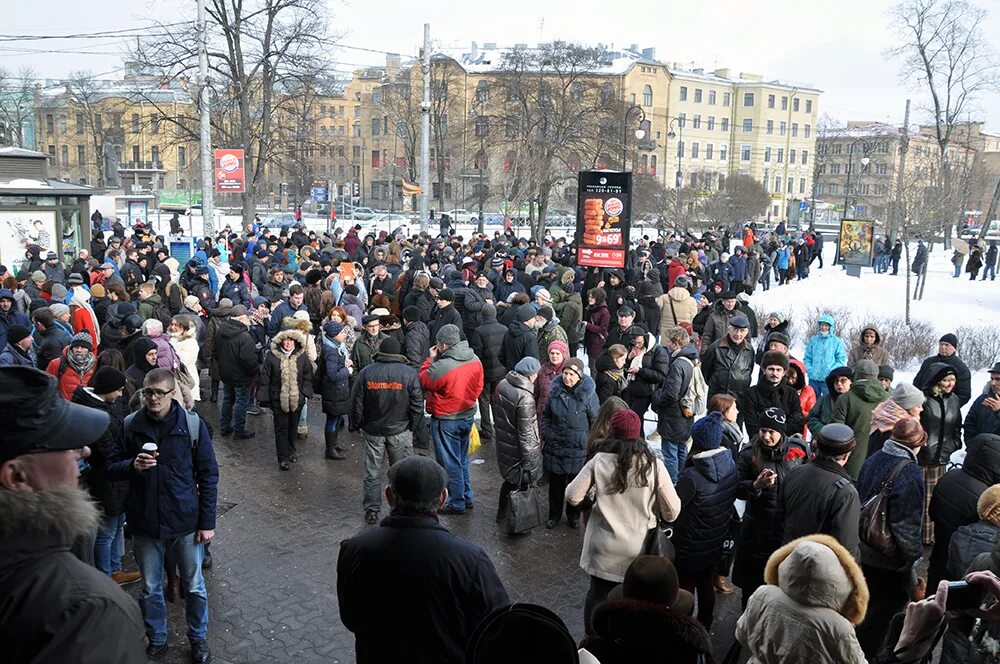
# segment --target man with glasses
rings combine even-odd
[[[211,656],[207,642],[208,608],[207,592],[202,572],[205,544],[211,542],[215,532],[218,468],[211,438],[206,426],[196,413],[185,411],[172,397],[176,381],[167,369],[154,369],[146,375],[141,392],[143,405],[136,413],[126,418],[123,441],[113,453],[108,469],[109,478],[130,479],[130,493],[127,511],[127,521],[133,535],[135,555],[143,578],[143,588],[139,598],[149,643],[145,652],[152,657],[162,656],[167,650],[167,613],[163,593],[164,558],[169,548],[177,560],[181,587],[186,593],[187,635],[191,645],[191,660],[201,663],[210,662]]]
[[[386,339],[387,335],[381,332],[380,319],[378,315],[370,314],[362,318],[363,333],[357,338],[352,350],[351,357],[353,376],[357,376],[363,368],[373,363],[375,355],[382,340]]]
[[[110,662],[144,663],[141,616],[135,604],[106,574],[74,557],[69,545],[81,536],[88,536],[100,522],[98,509],[78,483],[80,468],[90,454],[88,446],[102,437],[110,424],[108,413],[71,403],[59,395],[56,379],[30,367],[0,367],[0,407],[5,413],[5,425],[0,431],[0,575],[0,640],[4,645],[4,662],[76,662],[95,659]]]
[[[756,385],[747,388],[738,395],[737,402],[738,409],[746,426],[748,435],[752,440],[762,425],[763,415],[768,408],[777,407],[783,412],[782,418],[787,418],[787,431],[793,434],[802,434],[806,425],[797,391],[784,380],[789,367],[788,357],[781,352],[769,351],[764,353],[761,363],[761,376]]]

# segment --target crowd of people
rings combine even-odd
[[[1000,402],[1000,361],[980,393],[959,353],[959,338],[948,332],[911,382],[898,382],[879,329],[871,324],[846,344],[830,314],[818,316],[801,358],[793,356],[788,319],[777,310],[760,317],[750,304],[756,287],[806,278],[815,259],[822,269],[822,234],[777,232],[759,239],[749,226],[740,242],[716,230],[636,241],[622,268],[579,267],[573,246],[559,237],[538,243],[500,232],[470,237],[307,231],[303,225],[274,232],[255,223],[200,239],[193,257],[181,265],[147,226],[101,234],[68,265],[33,246],[14,270],[0,269],[0,399],[12,425],[0,435],[0,500],[6,504],[0,587],[30,609],[6,617],[4,633],[19,644],[14,661],[74,661],[73,648],[117,648],[107,661],[144,661],[167,650],[166,602],[184,598],[192,661],[209,662],[207,589],[201,569],[211,566],[219,472],[212,440],[256,438],[251,417],[271,417],[277,473],[292,471],[309,430],[309,408],[322,409],[325,460],[349,458],[346,429],[361,438],[364,532],[341,543],[337,583],[342,622],[355,635],[358,661],[495,661],[512,634],[543,634],[551,661],[625,662],[676,651],[679,661],[715,661],[709,638],[718,594],[743,593],[734,652],[745,648],[753,662],[922,662],[944,632],[945,581],[966,578],[989,595],[1000,592]],[[583,529],[580,566],[590,577],[583,618],[587,638],[575,644],[560,619],[542,607],[514,604],[484,550],[449,533],[444,524],[468,515],[477,503],[470,468],[470,444],[476,439],[495,455],[501,483],[496,522],[519,519],[529,493],[546,528]],[[996,608],[951,617],[943,661],[995,661]],[[139,572],[126,572],[123,557],[126,524]],[[114,586],[142,581],[138,607]],[[93,621],[115,621],[114,645]],[[218,412],[214,430],[200,415]],[[965,463],[948,469],[960,449]]]

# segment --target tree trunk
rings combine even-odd
[[[909,236],[908,229],[905,224],[902,227],[902,235],[905,258],[906,289],[905,300],[905,321],[908,326],[911,324],[910,314],[911,280],[910,257]]]

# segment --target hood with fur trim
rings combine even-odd
[[[304,350],[306,342],[304,334],[297,329],[284,329],[276,334],[271,341],[271,349],[277,353],[281,353],[281,347],[282,341],[286,338],[292,338],[296,343],[296,348],[293,355]],[[289,317],[284,320],[292,320]]]
[[[779,587],[788,597],[806,606],[828,608],[834,610],[855,625],[863,621],[869,603],[869,592],[862,570],[852,556],[835,538],[826,535],[814,534],[793,540],[773,553],[767,562],[764,578],[766,584]]]
[[[294,316],[283,318],[281,325],[281,330],[296,330],[307,336],[312,334],[312,323],[308,318],[303,320]]]
[[[3,517],[0,521],[0,542],[11,544],[18,540],[35,540],[56,541],[68,547],[78,536],[91,532],[99,524],[99,511],[88,492],[74,485],[63,485],[44,491],[19,491],[0,489],[0,513]]]

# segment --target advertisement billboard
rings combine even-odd
[[[870,266],[872,262],[872,255],[874,247],[874,221],[869,221],[842,219],[838,242],[838,263],[844,265]]]
[[[55,211],[32,211],[30,212],[0,212],[0,261],[8,266],[18,266],[24,260],[27,247],[38,246],[43,260],[48,251],[59,251],[55,227]]]
[[[575,239],[578,265],[589,267],[624,268],[629,244],[632,177],[631,173],[605,171],[581,171],[578,175],[578,192],[577,219]]]
[[[216,149],[214,153],[215,171],[215,191],[222,193],[245,193],[245,172],[244,151],[240,149]]]

